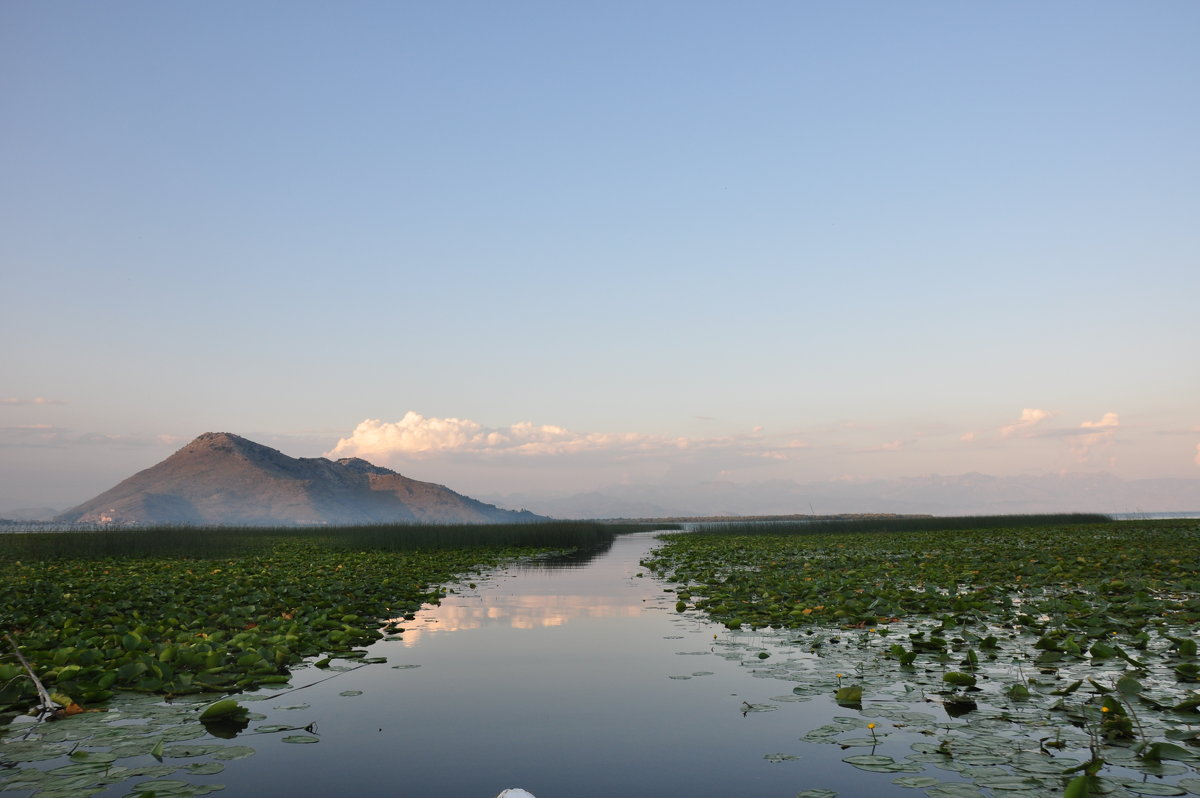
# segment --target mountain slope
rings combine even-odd
[[[295,458],[231,433],[205,433],[160,463],[134,475],[104,493],[58,516],[60,522],[132,524],[222,524],[227,525],[409,523],[506,523],[546,520],[531,513],[504,510],[462,495],[440,485],[413,480],[360,459]]]

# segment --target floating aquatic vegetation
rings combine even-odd
[[[0,535],[0,632],[10,634],[18,650],[0,655],[0,710],[41,705],[70,714],[104,702],[118,690],[172,695],[219,693],[289,682],[291,669],[307,657],[329,654],[316,664],[367,656],[357,648],[399,629],[387,620],[410,617],[425,603],[437,603],[447,592],[438,585],[505,561],[612,540],[614,534],[646,528],[585,523],[556,523],[506,526],[395,526],[321,530],[179,528]]]
[[[155,784],[156,795],[200,795],[223,789],[223,785],[199,784],[169,777],[176,775],[192,777],[216,774],[224,769],[224,762],[254,755],[253,747],[226,745],[213,736],[212,725],[246,710],[232,700],[205,703],[183,700],[167,703],[159,697],[131,694],[122,698],[120,711],[78,715],[51,723],[13,723],[0,727],[0,757],[12,770],[7,772],[0,770],[0,791],[35,790],[38,798],[89,795],[120,784],[132,784],[131,796],[142,792],[136,784]],[[27,764],[56,760],[62,764],[45,770],[36,770]],[[202,711],[212,711],[208,721],[201,723]]]
[[[773,763],[779,763],[789,761],[796,761],[800,759],[799,756],[780,753],[773,753],[771,754],[766,754],[763,758],[767,761]]]
[[[746,535],[670,535],[643,563],[689,598],[686,616],[699,612],[730,628],[714,642],[714,653],[742,663],[753,676],[791,681],[795,697],[831,699],[891,725],[843,718],[804,733],[800,740],[858,749],[910,739],[913,751],[904,761],[872,752],[846,757],[846,763],[865,770],[896,768],[920,774],[895,783],[937,796],[994,795],[1061,795],[1071,785],[1121,794],[1199,794],[1200,676],[1195,628],[1200,619],[1200,523],[1184,521],[1052,525],[1045,518],[1038,528],[871,532],[779,534],[780,526]],[[757,659],[765,649],[778,666]]]

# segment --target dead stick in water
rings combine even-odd
[[[21,653],[18,647],[9,634],[5,633],[5,638],[36,688],[41,703],[37,708],[39,721],[45,720],[47,715],[53,716],[55,712],[61,710],[62,706],[53,700],[44,686],[35,674],[31,666]]]

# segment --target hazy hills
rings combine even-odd
[[[506,523],[546,520],[532,513],[504,510],[462,495],[441,485],[413,480],[360,459],[296,458],[230,433],[205,433],[160,463],[134,475],[96,497],[58,516],[55,521],[69,523],[248,525],[328,524],[333,525],[397,522],[446,523]]]
[[[557,495],[526,493],[485,495],[487,500],[510,506],[521,506],[559,518],[654,517],[737,515],[871,513],[908,513],[945,515],[1077,512],[1122,513],[1200,511],[1200,479],[1123,480],[1111,474],[1093,473],[999,476],[972,473],[961,475],[805,483],[783,480],[745,483],[723,482],[615,485],[589,492]]]

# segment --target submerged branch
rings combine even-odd
[[[64,708],[52,699],[45,687],[35,674],[30,664],[24,657],[10,635],[6,633],[5,637],[16,657],[27,673],[37,692],[41,703],[34,708],[37,712],[39,721],[53,718]]]

